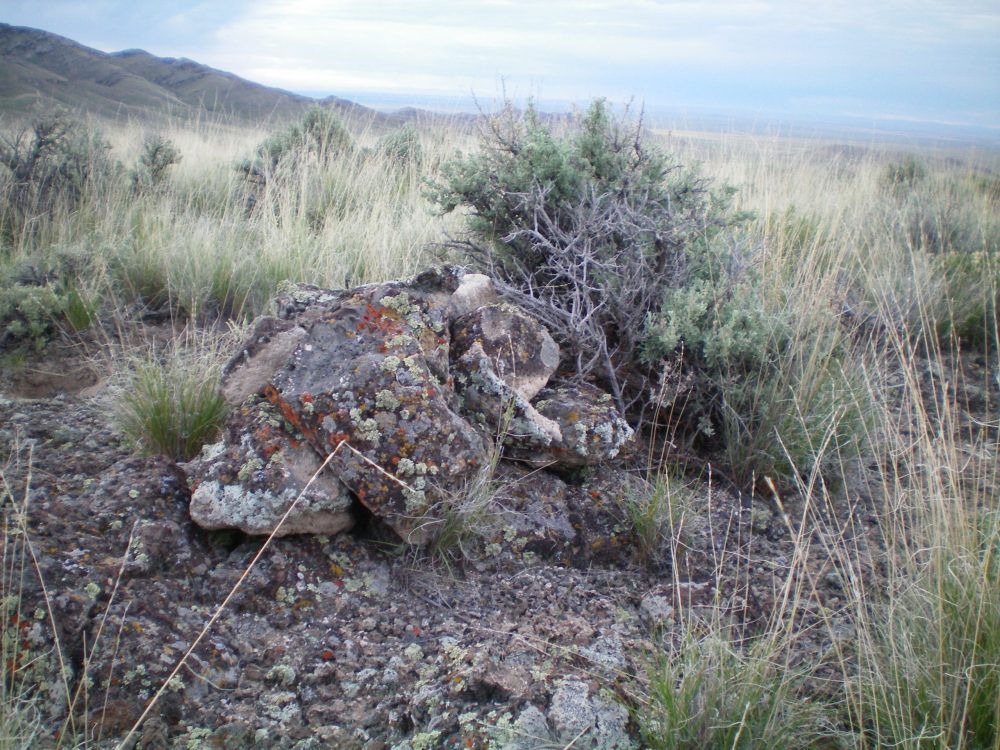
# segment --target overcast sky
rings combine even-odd
[[[0,0],[0,21],[45,29],[105,51],[139,47],[160,56],[185,57],[264,83],[311,95],[337,94],[351,99],[356,92],[394,92],[494,99],[503,86],[514,95],[585,102],[595,95],[674,107],[792,116],[854,115],[982,125],[1000,129],[1000,0],[637,0],[257,0]]]

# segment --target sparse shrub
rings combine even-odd
[[[75,209],[87,194],[98,189],[101,177],[116,170],[108,156],[109,146],[96,132],[91,132],[64,114],[57,114],[35,120],[30,126],[10,136],[0,136],[0,162],[7,172],[0,212],[0,227],[5,238],[14,242],[25,232],[32,231],[34,220],[41,216],[54,216],[63,211]]]
[[[284,163],[310,155],[322,162],[352,153],[354,149],[353,139],[343,122],[332,111],[316,107],[309,110],[300,122],[292,124],[284,130],[269,137],[258,147],[256,159],[240,166],[246,172],[272,173]]]
[[[754,292],[753,248],[732,231],[743,217],[730,210],[731,189],[711,190],[707,179],[670,161],[667,156],[644,142],[641,124],[615,118],[604,101],[596,101],[570,132],[560,136],[531,106],[522,116],[510,107],[489,122],[480,153],[444,164],[442,181],[430,186],[429,195],[446,212],[469,206],[473,240],[450,244],[496,281],[505,296],[543,321],[566,351],[566,364],[580,378],[596,377],[613,395],[619,407],[643,427],[656,406],[650,394],[664,359],[674,359],[683,347],[687,364],[695,370],[732,357],[755,361],[765,354],[766,337],[760,324],[763,311]],[[699,406],[709,398],[702,392]]]
[[[754,369],[723,364],[717,372],[723,452],[730,477],[747,486],[768,476],[780,485],[790,481],[797,473],[807,477],[817,471],[824,476],[835,474],[864,434],[867,418],[868,394],[856,378],[857,354],[850,354],[845,334],[838,322],[830,319],[825,326],[809,325],[799,316],[793,336],[783,329],[780,334],[785,343],[779,348],[769,341],[767,348],[779,354]]]
[[[932,264],[932,272],[943,288],[934,305],[927,312],[933,317],[937,335],[942,341],[947,342],[954,338],[967,346],[994,351],[998,350],[998,311],[1000,307],[1000,253],[950,253],[934,257]]]
[[[178,460],[193,458],[218,432],[226,415],[226,405],[217,387],[220,368],[219,360],[210,354],[197,354],[178,349],[163,361],[148,356],[138,360],[120,399],[118,422],[123,433],[143,452],[163,454]]]
[[[30,341],[36,349],[44,348],[62,311],[65,300],[58,295],[52,285],[26,285],[17,283],[0,288],[0,323],[3,327],[0,341]]]
[[[44,258],[37,258],[36,262],[16,264],[0,274],[0,340],[31,344],[36,349],[42,349],[61,326],[67,326],[71,331],[78,332],[89,328],[96,318],[98,305],[97,297],[83,279],[81,264],[85,262],[85,255],[59,249]]]
[[[166,178],[168,168],[180,162],[182,157],[180,152],[171,140],[158,135],[151,135],[146,137],[139,157],[137,166],[131,172],[132,189],[137,192],[147,191],[159,187]]]
[[[415,127],[409,124],[380,138],[375,148],[376,153],[393,164],[403,166],[408,165],[421,166],[423,159],[423,151],[419,134]]]
[[[314,107],[308,111],[301,122],[293,124],[284,130],[271,136],[258,146],[255,158],[241,162],[237,167],[244,175],[244,200],[247,213],[253,213],[266,207],[275,212],[288,209],[289,205],[307,215],[314,226],[320,225],[322,217],[342,195],[341,191],[331,190],[329,185],[311,179],[314,170],[306,169],[307,164],[317,164],[323,167],[335,159],[350,157],[355,151],[353,140],[344,123],[331,111]]]
[[[894,190],[911,189],[926,178],[927,172],[926,167],[912,155],[908,155],[900,162],[892,162],[886,165],[883,172],[882,183]]]

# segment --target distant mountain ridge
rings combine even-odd
[[[185,58],[161,58],[136,48],[108,54],[46,31],[0,23],[0,113],[18,116],[57,107],[108,117],[155,118],[165,116],[190,116],[204,114],[240,120],[288,119],[299,115],[312,106],[331,107],[346,116],[383,121],[397,119],[338,97],[329,97],[319,100],[259,84]]]

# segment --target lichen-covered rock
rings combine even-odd
[[[558,427],[558,439],[544,440],[533,434],[525,433],[507,441],[508,455],[538,467],[571,468],[594,465],[616,458],[633,436],[633,431],[617,410],[610,395],[595,387],[585,384],[544,388],[532,402],[535,409],[542,418]]]
[[[563,441],[559,425],[538,412],[530,401],[548,382],[559,363],[559,347],[541,324],[508,304],[494,304],[479,308],[455,320],[452,325],[451,370],[457,392],[462,398],[462,413],[485,433],[508,444],[547,445]]]
[[[404,539],[420,545],[432,536],[434,523],[427,514],[434,505],[461,489],[485,463],[488,452],[483,438],[453,410],[454,396],[447,384],[449,340],[447,313],[449,298],[458,285],[458,276],[447,270],[423,274],[411,282],[363,286],[346,295],[325,295],[308,288],[298,297],[293,289],[282,309],[295,311],[295,321],[309,332],[282,367],[275,373],[263,390],[265,397],[279,408],[284,417],[322,457],[337,452],[329,462],[334,474],[351,489],[359,500]]]
[[[239,350],[230,360],[223,369],[221,392],[228,405],[232,407],[240,406],[248,397],[259,392],[275,372],[283,366],[307,334],[306,330],[292,321],[263,316],[254,321],[251,330]]]
[[[551,560],[560,564],[585,567],[630,555],[632,540],[623,521],[627,502],[637,493],[648,490],[640,478],[611,467],[597,467],[582,485],[569,484],[551,472],[532,470],[513,462],[503,462],[497,467],[496,478],[499,490],[494,504],[501,531],[489,543],[494,553],[503,552],[525,560],[533,558]]]
[[[502,303],[480,307],[454,321],[452,327],[452,361],[462,365],[468,352],[475,352],[474,359],[467,360],[477,364],[485,357],[499,379],[528,402],[546,385],[558,366],[560,359],[559,346],[539,322],[511,305]]]
[[[599,695],[592,695],[587,684],[577,680],[565,680],[553,694],[548,716],[548,720],[560,742],[575,741],[573,746],[595,750],[629,750],[636,747],[627,733],[628,711],[624,706]]]
[[[272,534],[282,536],[301,533],[335,534],[354,526],[354,518],[350,511],[352,499],[348,490],[330,471],[324,471],[314,478],[322,463],[317,453],[301,436],[297,438],[285,429],[285,420],[276,406],[256,396],[252,396],[238,409],[233,411],[228,418],[223,440],[204,448],[201,455],[184,466],[188,476],[194,478],[190,509],[192,520],[205,529],[238,529],[249,534]],[[293,508],[279,528],[279,523],[294,503]]]
[[[499,297],[491,279],[484,274],[472,273],[467,273],[462,276],[458,287],[453,293],[449,301],[449,319],[455,320],[481,307],[499,302]]]

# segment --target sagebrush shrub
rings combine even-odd
[[[392,163],[400,166],[411,165],[419,167],[423,160],[423,150],[420,140],[419,134],[414,126],[408,124],[401,128],[382,136],[376,144],[375,151],[378,155]]]
[[[158,187],[163,183],[169,167],[179,163],[182,157],[180,152],[173,142],[163,136],[151,135],[145,138],[136,168],[132,170],[131,177],[133,190],[140,192]]]
[[[324,189],[312,184],[302,185],[303,176],[312,173],[306,166],[309,162],[325,166],[335,159],[348,158],[356,152],[353,138],[342,120],[330,111],[316,107],[309,110],[302,120],[267,138],[258,146],[254,158],[240,162],[237,167],[243,175],[245,184],[245,210],[250,214],[266,206],[276,212],[282,200],[306,204],[306,212],[321,217],[329,208],[329,197],[324,195]]]
[[[100,187],[100,179],[116,171],[117,167],[108,156],[110,147],[98,133],[62,113],[37,119],[30,125],[11,135],[0,135],[0,162],[6,174],[0,176],[0,236],[14,243],[22,233],[31,231],[37,217],[75,209],[86,196],[92,196]]]
[[[641,123],[616,117],[600,99],[564,133],[530,106],[522,115],[510,107],[492,120],[483,135],[481,152],[444,164],[441,181],[430,185],[429,194],[445,213],[467,206],[473,235],[468,241],[450,243],[497,282],[504,295],[543,321],[567,352],[566,363],[579,378],[596,378],[612,392],[619,407],[641,426],[659,406],[653,393],[664,359],[674,359],[683,350],[689,368],[712,368],[725,359],[756,361],[765,354],[770,330],[760,325],[765,313],[755,293],[754,248],[735,231],[745,217],[730,209],[731,188],[713,189],[706,178],[676,163],[645,141]],[[704,409],[711,378],[704,378],[702,394],[689,404]]]

